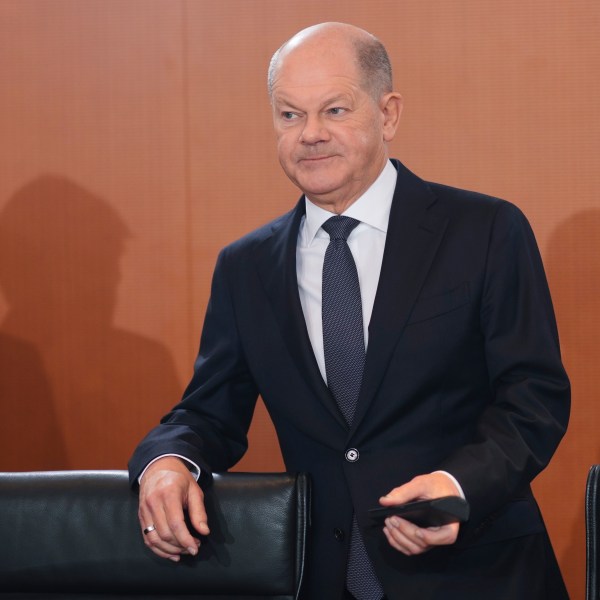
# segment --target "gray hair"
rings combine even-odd
[[[393,91],[392,72],[391,63],[387,52],[383,44],[376,37],[371,35],[371,39],[355,39],[353,43],[356,53],[358,63],[363,75],[362,85],[366,91],[373,95],[374,99],[378,100],[382,95]]]

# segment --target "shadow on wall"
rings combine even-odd
[[[597,383],[600,360],[600,210],[590,209],[575,214],[559,225],[550,238],[546,254],[546,266],[558,320],[564,362],[571,380],[573,397],[569,429],[557,455],[556,475],[561,479],[554,481],[553,494],[569,494],[568,512],[563,513],[564,529],[571,538],[559,558],[566,579],[574,578],[569,587],[572,593],[577,589],[583,590],[585,559],[584,494],[587,473],[591,464],[600,462],[600,436],[597,431],[600,420],[600,388]]]
[[[10,307],[0,327],[0,438],[5,449],[0,454],[0,470],[23,470],[77,468],[124,468],[134,446],[160,416],[151,407],[170,407],[181,393],[172,358],[161,343],[112,326],[120,275],[120,261],[129,233],[125,224],[107,202],[64,177],[44,175],[26,184],[10,198],[0,214],[0,287]]]

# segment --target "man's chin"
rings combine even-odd
[[[318,176],[307,176],[304,174],[300,174],[295,181],[297,186],[309,197],[313,195],[318,196],[328,195],[335,192],[340,186],[339,177],[327,176],[324,172]]]

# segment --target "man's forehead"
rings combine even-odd
[[[273,78],[273,90],[277,87],[322,86],[341,84],[347,84],[360,81],[360,73],[357,62],[352,54],[338,50],[319,52],[312,52],[312,49],[300,48],[298,50],[286,54],[281,57]]]
[[[278,104],[282,103],[311,102],[325,103],[337,100],[348,99],[353,96],[359,86],[354,79],[342,76],[331,76],[333,77],[308,79],[304,81],[283,78],[276,83],[273,87],[273,101]]]

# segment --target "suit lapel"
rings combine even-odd
[[[397,161],[392,161],[398,172],[397,182],[392,205],[380,277],[369,328],[369,342],[361,391],[351,431],[356,429],[367,411],[387,368],[390,358],[406,324],[444,234],[449,216],[436,205],[436,199],[428,186]]]
[[[256,259],[257,269],[265,291],[269,299],[284,340],[295,364],[316,395],[343,427],[347,427],[343,418],[320,373],[309,338],[298,291],[296,264],[296,252],[297,240],[300,224],[305,211],[304,197],[302,197],[295,209],[274,224],[272,235],[265,240],[257,250]]]

